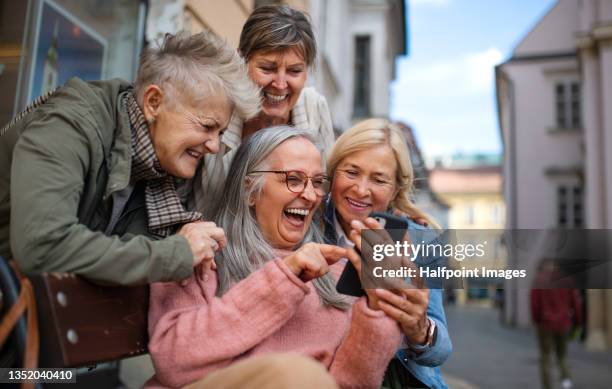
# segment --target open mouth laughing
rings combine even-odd
[[[283,210],[284,216],[291,225],[297,227],[302,227],[307,217],[310,213],[312,211],[308,208],[302,208],[290,207],[292,208],[287,208]]]

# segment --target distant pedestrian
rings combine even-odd
[[[553,346],[561,375],[561,384],[563,389],[569,389],[573,387],[567,361],[567,345],[570,333],[573,328],[582,324],[582,305],[579,290],[572,288],[557,288],[553,289],[531,289],[531,311],[532,319],[537,328],[537,332],[540,354],[540,367],[542,387],[548,389],[552,388],[550,376],[550,356]],[[547,280],[553,279],[557,273],[554,264],[551,260],[544,260],[540,266],[534,285],[539,286],[545,285]]]

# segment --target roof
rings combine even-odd
[[[478,167],[466,169],[435,168],[430,171],[429,178],[429,183],[432,191],[438,194],[456,193],[475,194],[502,194],[502,182],[501,167],[497,166],[488,166],[486,167]]]

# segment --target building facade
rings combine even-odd
[[[357,120],[367,117],[389,117],[389,84],[395,77],[395,60],[397,56],[406,54],[406,6],[404,0],[316,0],[266,1],[238,0],[232,1],[210,0],[150,0],[147,24],[147,41],[151,42],[166,33],[184,29],[195,33],[206,27],[226,39],[232,46],[237,47],[242,26],[254,8],[266,4],[287,4],[295,8],[306,11],[310,16],[318,44],[319,56],[309,75],[308,85],[313,86],[327,98],[334,126],[338,133],[348,128]]]
[[[606,107],[612,106],[612,2],[596,0],[559,0],[516,47],[510,59],[496,68],[496,80],[499,123],[504,147],[504,194],[508,208],[507,229],[569,229],[573,228],[612,229],[612,110]],[[602,349],[612,346],[612,290],[588,290],[587,295],[588,329],[587,346],[591,349]],[[529,295],[530,278],[518,282],[510,291],[506,314],[518,325],[529,325]],[[516,266],[527,269],[533,275],[540,253],[535,252],[532,256],[519,257]],[[608,277],[612,280],[612,271],[607,267]]]
[[[418,208],[425,212],[442,228],[448,228],[448,219],[449,205],[445,202],[432,190],[430,172],[426,166],[424,158],[413,131],[411,127],[401,122],[394,123],[401,128],[407,141],[412,166],[414,174],[414,191],[413,195],[414,201]]]
[[[78,76],[84,79],[106,79],[118,77],[130,80],[134,77],[138,64],[138,57],[143,44],[143,32],[147,4],[143,1],[105,0],[29,0],[25,1],[0,1],[0,87],[3,91],[0,101],[0,127],[36,97],[64,83],[72,76]]]
[[[117,77],[133,80],[138,64],[138,56],[143,46],[162,38],[165,33],[185,30],[196,33],[206,28],[225,38],[232,46],[237,47],[242,26],[255,7],[266,4],[285,3],[309,13],[315,32],[319,48],[317,63],[311,70],[308,82],[327,98],[336,130],[341,132],[363,117],[389,117],[389,84],[395,77],[395,57],[407,53],[406,31],[407,27],[405,0],[231,0],[132,0],[29,0],[21,2],[3,1],[0,5],[0,37],[0,84],[5,92],[0,99],[0,123],[5,123],[37,96],[63,83],[70,77],[75,75],[85,79],[104,79]]]
[[[234,0],[230,1],[222,0],[148,0],[149,7],[146,37],[148,42],[153,42],[168,32],[173,33],[182,30],[197,33],[205,29],[212,31],[219,36],[225,38],[230,45],[234,47],[238,46],[241,31],[244,23],[253,10],[260,5],[273,4],[287,4],[297,9],[308,11],[308,0],[287,0],[283,1],[263,0]]]
[[[311,0],[309,10],[316,31],[320,52],[318,67],[312,76],[312,84],[328,99],[335,127],[341,131],[348,128],[357,120],[367,117],[388,117],[390,108],[390,83],[395,77],[395,60],[397,56],[407,54],[406,32],[408,27],[406,16],[407,1],[402,0]]]
[[[447,166],[439,166],[431,169],[429,183],[434,193],[449,206],[447,228],[455,231],[457,238],[467,242],[472,238],[486,239],[487,244],[486,255],[482,258],[459,262],[461,266],[470,269],[485,267],[489,269],[506,269],[506,257],[502,242],[502,235],[505,222],[505,205],[502,193],[502,179],[500,166],[466,166],[461,167]],[[462,304],[470,299],[474,300],[493,297],[493,292],[498,286],[497,281],[481,278],[465,278],[463,282],[463,288],[455,291],[457,303]],[[466,230],[478,230],[473,236]]]

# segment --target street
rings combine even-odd
[[[476,306],[467,306],[461,307],[449,306],[446,312],[454,350],[449,360],[443,365],[442,372],[450,388],[455,389],[540,388],[537,341],[533,329],[513,329],[499,325],[498,312],[491,308]],[[612,387],[612,353],[598,353],[584,351],[582,344],[573,341],[568,350],[569,364],[575,388],[604,389]],[[558,388],[558,374],[555,367],[553,378]]]

